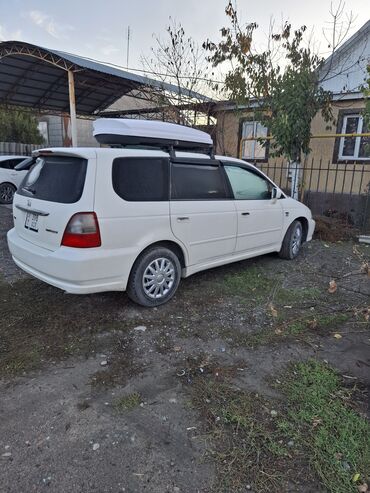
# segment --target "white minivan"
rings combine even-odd
[[[70,293],[82,294],[106,291],[126,291],[132,300],[144,306],[155,306],[165,303],[175,294],[181,278],[206,269],[272,252],[278,252],[282,258],[292,259],[297,256],[303,242],[311,240],[315,225],[310,210],[301,203],[289,198],[266,176],[254,166],[238,159],[212,155],[212,139],[208,134],[191,128],[160,122],[117,119],[100,119],[95,122],[95,137],[107,147],[93,148],[55,148],[36,151],[36,162],[27,174],[15,195],[13,204],[14,228],[8,232],[8,244],[15,263],[25,271],[37,278]]]

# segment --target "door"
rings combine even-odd
[[[256,253],[276,250],[280,248],[283,224],[283,209],[281,205],[281,201],[272,197],[272,193],[273,185],[264,177],[256,171],[237,165],[232,165],[226,164],[224,168],[234,194],[236,210],[237,210],[237,234],[236,253],[247,252],[254,252]]]
[[[228,188],[225,176],[219,162],[211,160],[200,160],[188,159],[187,162],[171,162],[171,200],[170,204],[171,226],[173,233],[187,248],[189,257],[189,265],[207,263],[222,257],[231,256],[235,249],[236,242],[237,222],[236,209]]]

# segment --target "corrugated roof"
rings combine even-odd
[[[180,92],[178,86],[139,75],[86,58],[56,50],[52,50],[20,41],[5,41],[0,44],[0,103],[12,105],[27,106],[42,110],[54,110],[60,112],[69,112],[68,81],[67,69],[73,70],[75,79],[75,89],[77,113],[83,115],[93,115],[105,109],[124,95],[149,87],[154,91],[176,93]],[[206,96],[181,88],[181,92],[191,98],[206,101],[211,101]]]

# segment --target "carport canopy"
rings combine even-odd
[[[18,41],[6,41],[0,43],[0,104],[27,107],[40,111],[46,110],[61,113],[69,112],[71,117],[72,145],[77,145],[76,126],[76,114],[83,115],[95,115],[107,108],[120,98],[131,93],[154,91],[179,93],[180,87],[136,74],[79,56]],[[208,100],[210,99],[197,93],[181,88],[182,93],[191,98]]]

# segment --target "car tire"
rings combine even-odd
[[[303,239],[303,230],[301,222],[296,219],[289,227],[285,235],[279,255],[282,259],[292,260],[297,257],[300,251],[302,245]]]
[[[172,250],[160,246],[151,248],[142,253],[135,262],[129,277],[127,288],[127,293],[131,300],[145,307],[153,307],[161,305],[170,300],[174,295],[178,287],[181,276],[181,267],[180,262],[176,254]]]
[[[11,204],[13,201],[14,195],[16,191],[16,187],[10,183],[1,183],[0,186],[0,204]]]

